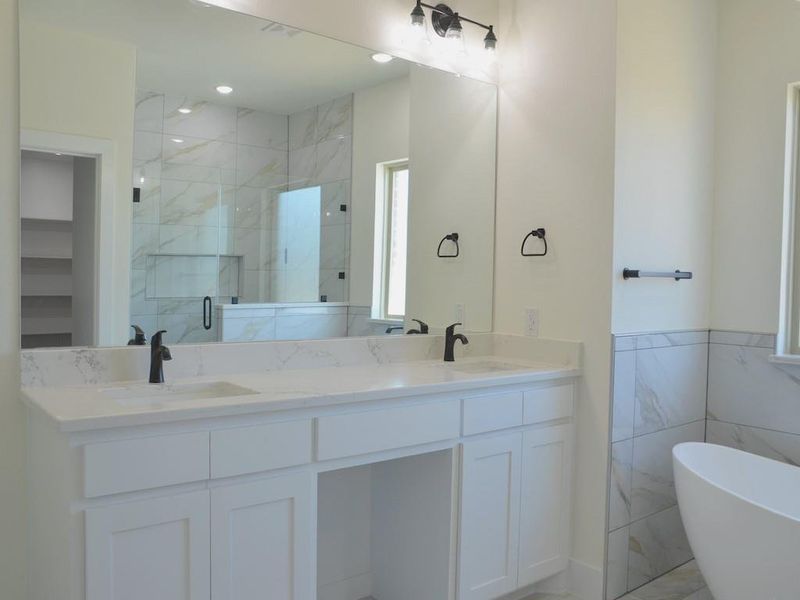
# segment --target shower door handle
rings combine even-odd
[[[212,304],[210,296],[205,296],[203,300],[203,325],[205,330],[210,330],[212,326],[212,319],[211,314]]]

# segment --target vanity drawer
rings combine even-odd
[[[84,491],[86,498],[153,488],[208,479],[209,473],[209,435],[206,431],[164,436],[160,436],[89,444],[84,447]]]
[[[210,438],[211,456],[210,470],[212,478],[224,477],[288,467],[309,463],[312,458],[312,420],[303,420],[213,431]]]
[[[460,419],[460,404],[458,400],[429,404],[422,404],[356,413],[319,417],[317,425],[317,453],[319,461],[351,456],[427,443],[459,437]]]
[[[501,393],[467,398],[463,399],[463,420],[462,429],[463,435],[468,435],[516,427],[523,424],[523,391]]]
[[[570,383],[556,386],[545,387],[524,391],[524,424],[530,424],[572,417],[573,409],[574,385]]]

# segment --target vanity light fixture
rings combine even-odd
[[[232,93],[233,92],[233,88],[231,86],[227,85],[219,85],[215,88],[218,93],[219,93],[223,95],[227,95]]]
[[[388,54],[379,52],[372,54],[371,58],[376,62],[382,64],[388,63],[392,61],[394,57]]]
[[[455,47],[459,48],[463,46],[464,38],[462,22],[466,22],[487,30],[484,40],[484,47],[488,53],[494,53],[497,45],[497,38],[492,25],[487,25],[465,17],[454,11],[445,4],[441,3],[434,6],[417,0],[413,10],[410,15],[411,23],[411,29],[419,34],[425,34],[426,22],[424,8],[431,10],[431,21],[434,31],[440,36],[451,42]]]
[[[188,107],[180,107],[179,109],[178,107],[178,112],[182,114],[190,114],[192,111],[192,109]]]

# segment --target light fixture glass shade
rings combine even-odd
[[[484,39],[484,45],[485,49],[488,53],[493,54],[496,52],[497,41],[497,37],[494,33],[492,25],[490,26],[488,31]]]
[[[463,28],[457,13],[453,17],[451,22],[445,34],[445,39],[459,41],[459,42],[463,41]]]
[[[410,14],[411,20],[411,27],[424,27],[425,23],[425,14],[421,5],[418,1],[416,5]]]
[[[466,55],[466,51],[462,25],[457,13],[455,13],[449,26],[444,36],[450,53],[455,56]]]
[[[420,46],[430,44],[430,40],[428,32],[428,26],[425,14],[419,3],[417,3],[410,16],[410,22],[406,36],[406,42],[412,46]]]

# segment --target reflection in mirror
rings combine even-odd
[[[404,323],[418,317],[438,330],[457,320],[473,330],[491,330],[496,94],[494,86],[396,60],[374,61],[372,51],[252,17],[185,0],[21,0],[21,79],[23,347],[139,343],[134,324],[146,338],[165,329],[164,343],[297,339],[402,333]],[[443,235],[459,230],[463,251],[457,260],[436,259],[436,245]]]

